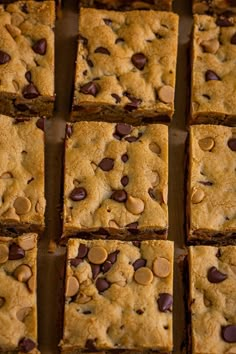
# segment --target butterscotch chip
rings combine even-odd
[[[28,213],[30,211],[31,207],[31,203],[29,199],[25,197],[18,197],[15,201],[14,203],[14,207],[18,215],[22,215]]]
[[[205,52],[212,53],[212,54],[216,53],[219,48],[220,45],[218,40],[217,39],[213,39],[211,40],[205,40],[201,42],[201,46],[202,46]]]
[[[169,86],[170,85],[165,85],[160,88],[158,92],[158,96],[161,101],[165,103],[172,103],[174,100],[174,91],[173,87]]]
[[[2,179],[9,179],[13,177],[11,173],[10,172],[7,172],[3,173],[0,177]]]
[[[119,225],[115,222],[117,221],[111,220],[109,222],[109,227],[117,229],[119,228]]]
[[[161,278],[163,278],[167,277],[170,273],[171,269],[170,267],[170,263],[167,259],[162,257],[159,257],[155,259],[153,263],[153,273],[157,276]]]
[[[3,263],[4,263],[8,260],[9,250],[8,246],[3,244],[0,244],[0,264]]]
[[[88,258],[91,263],[96,264],[101,264],[105,262],[107,258],[107,252],[105,248],[99,246],[95,246],[90,249],[88,253]]]
[[[201,149],[205,151],[209,151],[212,150],[213,146],[214,148],[215,143],[213,139],[209,137],[199,140],[199,145]]]
[[[192,193],[191,199],[192,203],[196,204],[201,202],[203,199],[205,195],[204,191],[200,189],[194,189]]]
[[[29,314],[32,309],[31,307],[25,307],[20,309],[19,309],[16,314],[16,316],[18,319],[18,320],[23,322],[25,319]]]
[[[79,290],[79,283],[76,277],[72,276],[69,276],[67,280],[66,289],[65,295],[68,297],[71,297],[77,294]]]
[[[145,267],[141,267],[135,271],[134,278],[136,282],[142,285],[147,285],[151,283],[153,279],[153,274],[151,270],[149,268]]]
[[[19,238],[18,243],[20,247],[26,251],[30,250],[34,248],[36,244],[36,238],[31,235],[33,234],[25,234],[27,235],[23,235],[21,236],[23,237]]]
[[[28,289],[31,290],[29,291],[33,293],[35,291],[36,287],[36,279],[34,275],[32,275],[29,279],[27,283],[28,287]]]
[[[22,264],[15,269],[14,274],[15,277],[18,281],[23,282],[27,282],[30,278],[32,274],[31,268],[28,265]]]
[[[141,199],[130,196],[129,196],[126,202],[126,207],[128,211],[135,215],[141,214],[144,210],[145,204],[144,206],[144,202]]]
[[[157,154],[160,154],[161,153],[161,149],[159,145],[157,143],[153,142],[149,144],[149,149],[153,152]]]

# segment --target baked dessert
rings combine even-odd
[[[0,337],[0,348],[1,352],[11,352],[16,351],[22,353],[39,353],[37,349],[37,298],[36,291],[37,269],[37,234],[27,233],[29,234],[23,234],[17,238],[0,237],[0,322],[1,326]]]
[[[168,126],[156,124],[134,127],[123,123],[87,122],[78,122],[67,127],[67,136],[65,154],[64,205],[63,220],[64,218],[63,237],[95,237],[129,239],[166,238],[168,227],[168,209],[167,204],[168,182]]]
[[[0,46],[0,113],[15,117],[30,116],[44,116],[48,117],[52,116],[54,104],[54,36],[55,14],[55,1],[40,1],[22,0],[0,6],[0,31],[1,35]]]
[[[191,246],[189,249],[189,281],[190,287],[189,300],[189,304],[191,316],[191,347],[190,352],[194,354],[217,354],[221,353],[234,354],[236,351],[236,255],[236,246],[221,247],[203,246]]]
[[[213,17],[205,15],[194,15],[194,21],[192,51],[192,71],[191,94],[191,102],[190,123],[206,123],[232,125],[236,125],[236,117],[235,86],[234,79],[236,68],[236,18],[232,16],[228,17],[225,16]]]
[[[110,10],[126,10],[124,11],[130,10],[145,9],[150,10],[148,9],[161,10],[170,11],[172,8],[172,0],[140,0],[142,1],[133,0],[129,1],[125,0],[81,0],[80,2],[80,6],[83,7],[92,7],[100,9],[102,8]]]
[[[236,158],[236,128],[223,126],[205,125],[190,126],[189,166],[188,195],[187,216],[188,214],[188,241],[224,242],[236,242],[236,192],[235,188],[236,184],[235,166]]]
[[[117,122],[123,121],[132,124],[148,123],[158,121],[169,122],[174,112],[174,102],[178,33],[178,15],[169,12],[143,11],[120,12],[82,8],[80,12],[79,25],[79,38],[72,115],[71,120],[91,120]]]
[[[86,349],[91,352],[98,350],[120,350],[124,349],[135,350],[157,350],[161,353],[171,351],[173,347],[172,332],[173,277],[173,243],[169,241],[156,241],[130,242],[95,240],[91,241],[70,239],[68,243],[65,291],[65,306],[63,339],[60,344],[63,353],[71,353],[75,350],[81,350]]]
[[[32,118],[27,121],[18,120],[6,116],[0,115],[0,193],[1,197],[0,210],[0,235],[15,236],[20,233],[31,231],[41,233],[44,229],[44,215],[45,209],[44,186],[44,132],[43,130],[44,122],[43,118]]]
[[[227,11],[232,11],[230,12],[236,13],[236,1],[234,0],[193,0],[193,13],[204,14],[211,14],[215,13],[219,14],[223,13]]]

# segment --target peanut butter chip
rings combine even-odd
[[[129,196],[126,202],[126,207],[128,211],[135,215],[141,214],[144,210],[145,204],[144,206],[144,202],[141,199],[130,196]]]
[[[163,278],[167,277],[170,273],[170,263],[167,259],[162,257],[157,257],[153,263],[153,273],[157,276],[161,278]]]
[[[107,258],[107,252],[105,248],[99,246],[95,246],[90,249],[88,253],[88,258],[91,263],[96,264],[101,264],[105,262]]]
[[[134,278],[136,282],[142,285],[147,285],[151,283],[153,279],[153,274],[151,270],[149,268],[145,267],[141,267],[135,271]]]
[[[218,40],[217,39],[214,39],[210,40],[206,40],[201,42],[201,46],[203,47],[204,51],[210,53],[215,54],[219,48],[220,45]]]
[[[27,282],[30,278],[32,276],[32,272],[30,267],[27,265],[22,264],[15,269],[14,274],[15,277],[18,281],[23,282]]]
[[[213,146],[214,148],[215,143],[213,139],[209,137],[199,140],[199,144],[200,148],[204,151],[208,151],[212,150]]]
[[[4,263],[8,260],[9,250],[8,246],[4,244],[0,244],[0,264]]]
[[[119,226],[114,220],[110,220],[109,223],[109,227],[111,228],[118,229],[119,227]]]
[[[69,276],[67,280],[66,289],[66,294],[64,294],[68,297],[71,297],[77,294],[79,290],[79,283],[76,277],[73,276]]]
[[[18,320],[23,322],[25,319],[29,314],[32,309],[31,307],[26,307],[19,309],[16,314],[16,316]]]
[[[194,189],[192,193],[191,199],[192,203],[196,204],[201,202],[203,199],[205,195],[206,194],[202,191],[204,190],[198,189]]]
[[[10,172],[7,172],[3,173],[0,177],[2,179],[8,179],[13,178],[12,174]]]
[[[154,142],[153,142],[149,144],[149,149],[154,153],[159,154],[161,153],[161,149],[159,145]]]
[[[158,96],[161,101],[165,103],[172,103],[174,100],[174,91],[173,87],[172,87],[168,85],[163,85],[158,91]]]
[[[30,250],[34,248],[36,244],[36,240],[34,236],[30,235],[26,235],[24,236],[23,236],[19,238],[18,239],[18,244],[22,249],[26,251]]]
[[[31,207],[31,203],[29,199],[25,197],[17,197],[15,201],[13,207],[14,205],[15,210],[18,215],[22,215],[28,213],[30,211]]]
[[[29,291],[33,293],[35,291],[36,287],[36,279],[34,275],[32,276],[31,276],[27,283]]]

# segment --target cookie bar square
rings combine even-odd
[[[125,0],[81,0],[80,3],[81,7],[93,7],[99,9],[104,8],[102,9],[115,10],[126,10],[124,11],[141,9],[143,10],[146,9],[161,10],[170,11],[172,8],[172,0],[144,0],[140,1],[134,0],[129,1]]]
[[[200,14],[211,14],[215,13],[220,14],[229,11],[233,13],[236,13],[236,1],[234,0],[193,0],[193,13]]]
[[[0,234],[10,236],[15,236],[20,232],[31,231],[41,233],[44,229],[44,215],[45,209],[44,186],[44,135],[43,128],[44,122],[43,118],[32,118],[27,121],[18,120],[6,116],[0,115],[0,193],[1,197],[0,208]]]
[[[65,295],[64,330],[61,343],[62,351],[71,353],[72,350],[86,349],[91,351],[98,350],[120,349],[139,350],[149,349],[158,350],[162,353],[171,351],[173,346],[172,335],[173,274],[173,243],[169,241],[156,241],[130,242],[97,240],[89,241],[70,239],[68,243]]]
[[[134,127],[123,123],[87,122],[77,122],[67,128],[67,135],[65,157],[64,204],[64,221],[63,236],[94,237],[129,239],[166,238],[168,226],[168,209],[167,204],[168,182],[168,126],[156,124]]]
[[[71,120],[98,120],[136,124],[160,121],[169,122],[174,112],[174,102],[176,67],[178,30],[178,17],[175,13],[151,11],[142,11],[120,12],[82,8],[80,12],[79,27],[79,38],[75,82],[72,115]]]
[[[189,298],[191,318],[191,344],[192,348],[191,353],[196,354],[216,354],[223,353],[232,354],[236,352],[236,252],[236,246],[219,247],[205,246],[191,246],[189,249],[189,283],[190,291]]]
[[[236,241],[236,177],[235,173],[236,161],[236,128],[223,126],[205,125],[198,125],[190,127],[189,166],[188,197],[188,205],[187,209],[189,228],[188,236],[190,241],[193,240],[225,242],[230,239]]]
[[[54,104],[54,35],[55,13],[55,1],[35,1],[25,0],[3,5],[0,5],[0,75],[1,79],[0,84],[0,113],[15,117],[30,116],[44,116],[48,117],[52,116]]]
[[[0,237],[0,322],[1,326],[0,335],[0,347],[3,352],[10,352],[18,350],[22,353],[38,353],[37,348],[37,301],[36,290],[37,268],[37,234],[27,233],[29,234],[23,234],[17,238]]]
[[[236,18],[221,16],[217,18],[205,15],[194,15],[194,22],[192,52],[192,69],[190,123],[203,123],[236,125],[235,79],[234,81],[236,69]]]

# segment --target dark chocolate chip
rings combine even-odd
[[[107,260],[108,261],[112,264],[114,264],[117,260],[117,255],[118,255],[120,251],[118,250],[117,250],[113,252],[108,255]]]
[[[5,64],[11,60],[11,56],[7,53],[1,50],[0,51],[0,65]]]
[[[139,315],[141,315],[145,312],[141,309],[139,309],[135,312]]]
[[[207,81],[216,80],[220,80],[220,78],[215,72],[211,70],[207,70],[205,74],[205,80]]]
[[[135,271],[140,268],[143,267],[147,266],[146,265],[146,260],[141,258],[139,259],[138,259],[133,263],[133,267]]]
[[[113,25],[112,24],[112,20],[107,18],[102,20],[105,22],[104,23],[109,26]]]
[[[131,133],[132,129],[132,126],[129,125],[125,123],[118,123],[115,128],[115,134],[116,134],[122,137],[127,135]]]
[[[121,179],[121,183],[124,187],[128,185],[129,181],[129,177],[127,176],[123,176]]]
[[[127,228],[130,230],[128,231],[132,230],[136,230],[138,226],[138,222],[132,222],[134,223],[127,224],[126,227]]]
[[[88,83],[82,86],[81,85],[80,92],[83,92],[81,93],[91,95],[95,97],[98,93],[100,89],[100,86],[96,83],[91,81],[91,82]]]
[[[92,351],[96,351],[97,349],[96,350],[95,340],[91,339],[88,339],[86,342],[85,346],[88,350]]]
[[[88,247],[84,244],[81,243],[78,249],[78,253],[77,258],[79,258],[83,259],[85,256],[86,258],[86,256],[88,252]]]
[[[149,188],[148,191],[149,194],[152,199],[156,200],[155,192],[153,188]]]
[[[78,41],[79,41],[86,46],[88,43],[88,39],[83,36],[79,33],[78,36]]]
[[[127,199],[127,193],[123,190],[117,190],[113,192],[111,196],[111,200],[112,199],[120,203],[125,202]]]
[[[21,11],[27,14],[30,13],[28,11],[27,4],[26,3],[21,6]]]
[[[27,353],[34,349],[36,346],[35,342],[33,341],[29,338],[24,337],[24,338],[21,339],[19,343],[19,347],[20,351],[24,352],[22,353]]]
[[[47,54],[46,53],[47,47],[47,42],[45,38],[42,38],[36,42],[32,47],[33,51],[38,54],[43,55]]]
[[[9,254],[8,259],[11,260],[16,260],[21,259],[25,257],[25,251],[19,246],[15,243],[12,243],[9,248]]]
[[[19,110],[20,112],[24,112],[28,110],[30,108],[25,104],[14,104],[14,105],[18,111]]]
[[[28,82],[31,83],[32,79],[32,76],[30,71],[28,71],[25,73],[25,77]]]
[[[201,95],[209,100],[212,98],[208,95],[206,94],[205,94]]]
[[[220,247],[217,251],[216,256],[218,258],[220,258],[222,254],[221,255],[221,251]]]
[[[110,95],[115,99],[115,102],[116,104],[121,102],[121,98],[116,94],[114,93]]]
[[[110,158],[106,158],[102,159],[98,166],[99,167],[104,171],[109,171],[113,169],[114,165],[114,159]]]
[[[233,343],[236,342],[236,325],[230,325],[222,327],[222,337],[225,341],[229,343]]]
[[[44,122],[45,122],[44,118],[39,118],[36,123],[36,126],[43,131],[44,131]]]
[[[131,102],[126,104],[124,107],[124,109],[131,112],[132,111],[138,108],[138,107],[142,102],[142,100],[140,99],[133,98]]]
[[[123,154],[121,157],[121,159],[125,164],[128,160],[128,155],[127,154]]]
[[[232,44],[236,45],[236,32],[231,38],[231,44]]]
[[[87,58],[86,61],[89,67],[93,67],[94,65],[91,59]]]
[[[93,313],[89,310],[85,310],[84,312],[83,310],[83,314],[87,315]]]
[[[173,296],[167,293],[160,293],[159,296],[158,301],[157,299],[158,307],[160,312],[166,312],[171,309],[173,302]]]
[[[115,44],[122,43],[124,42],[124,39],[122,38],[117,38],[115,42]]]
[[[24,98],[29,99],[33,99],[38,97],[39,95],[39,93],[36,87],[31,83],[30,84],[25,86],[23,89],[22,93],[23,93]]]
[[[146,56],[142,53],[138,53],[134,54],[131,58],[131,60],[134,66],[140,70],[142,70],[144,67],[147,61],[147,60]]]
[[[112,263],[106,260],[102,266],[102,272],[104,273],[108,272],[111,267],[112,267]]]
[[[96,287],[99,292],[103,292],[109,288],[110,287],[110,283],[105,279],[101,278],[98,278],[96,282]]]
[[[73,130],[72,125],[67,124],[66,127],[66,136],[70,138],[72,134]]]
[[[77,266],[83,262],[84,261],[80,258],[74,258],[70,260],[71,267],[72,266],[77,267]]]
[[[223,281],[227,278],[227,274],[225,274],[221,272],[215,267],[214,266],[212,267],[208,270],[207,277],[208,281],[212,283],[219,283]]]
[[[212,186],[213,184],[213,182],[207,181],[199,181],[200,184],[207,186]]]
[[[140,248],[141,245],[141,241],[140,241],[134,240],[136,241],[132,241],[132,244],[136,247]]]
[[[131,136],[130,137],[126,137],[125,140],[131,143],[134,142],[136,142],[139,138],[140,137]]]
[[[99,53],[107,55],[110,55],[110,52],[107,48],[103,47],[99,47],[95,49],[94,53]]]
[[[226,27],[233,26],[234,24],[233,19],[229,18],[228,18],[225,16],[219,16],[216,21],[216,24],[221,27]]]
[[[231,138],[230,140],[229,138],[228,144],[229,148],[233,151],[236,151],[236,138]]]
[[[95,264],[91,264],[92,276],[94,280],[98,275],[99,274],[101,269],[100,270],[100,265]]]
[[[94,235],[96,235],[109,236],[110,235],[108,231],[105,229],[101,227],[98,229],[98,230],[93,232]]]
[[[79,201],[84,200],[87,196],[87,192],[85,188],[81,187],[77,187],[75,188],[74,188],[70,194],[69,198],[74,201]]]
[[[88,70],[84,70],[83,73],[84,77],[85,76],[88,74]]]

